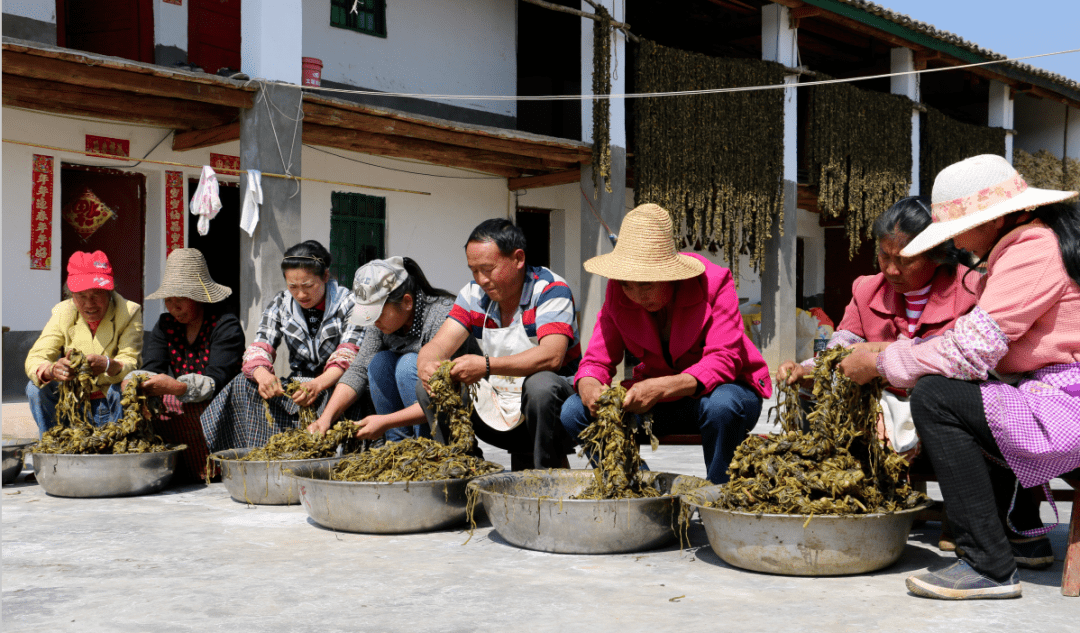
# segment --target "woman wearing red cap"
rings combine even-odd
[[[66,286],[73,296],[53,307],[51,317],[26,358],[25,370],[30,380],[26,390],[32,413],[42,435],[55,424],[55,410],[58,399],[58,384],[77,377],[66,356],[75,349],[84,354],[98,388],[91,396],[92,423],[100,426],[121,416],[119,383],[139,364],[142,345],[142,317],[140,304],[126,300],[115,291],[111,265],[103,251],[93,253],[75,252],[68,261]]]

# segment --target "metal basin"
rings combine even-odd
[[[5,485],[14,482],[22,471],[24,467],[26,449],[36,443],[36,440],[28,439],[4,439],[2,449],[2,483]]]
[[[683,498],[683,502],[697,510],[706,530],[711,548],[724,562],[744,569],[782,575],[807,576],[825,576],[866,573],[886,567],[897,561],[903,553],[912,524],[916,516],[925,506],[893,513],[838,516],[821,515],[810,518],[806,515],[755,514],[700,506],[701,501],[715,501],[719,486],[709,486]]]
[[[332,466],[319,464],[295,467],[290,475],[299,491],[301,500],[310,517],[320,525],[332,529],[352,532],[386,534],[423,532],[437,530],[463,523],[466,518],[466,486],[471,479],[452,479],[416,482],[350,482],[329,480],[329,472]]]
[[[308,465],[334,465],[343,457],[334,457],[296,460],[255,461],[242,461],[238,459],[255,449],[250,447],[238,449],[229,449],[212,453],[211,458],[217,463],[221,473],[222,481],[233,499],[240,502],[256,505],[291,505],[300,503],[300,493],[295,481],[286,475],[289,470]]]
[[[182,446],[173,450],[151,453],[115,454],[67,454],[33,453],[34,471],[38,482],[48,494],[65,497],[102,497],[133,496],[149,494],[162,490],[169,482],[175,470],[179,453],[187,448]]]
[[[537,470],[483,476],[468,485],[480,495],[486,513],[500,536],[515,546],[544,552],[582,554],[606,554],[641,551],[660,547],[674,539],[679,507],[677,492],[709,483],[696,477],[656,472],[644,473],[653,486],[666,495],[661,497],[625,500],[571,500],[570,496],[580,493],[593,479],[593,470]]]

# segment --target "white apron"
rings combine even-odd
[[[476,385],[473,397],[475,409],[482,421],[490,427],[499,431],[508,431],[519,425],[523,420],[521,405],[524,377],[497,376],[493,375],[486,379],[481,379]],[[509,356],[523,352],[536,346],[527,335],[521,318],[517,318],[508,328],[483,328],[479,345],[484,354],[492,358]],[[488,313],[486,309],[484,319],[486,324]],[[491,304],[498,305],[493,300]]]
[[[882,410],[884,426],[888,438],[895,451],[901,453],[913,449],[918,443],[919,439],[914,425],[909,398],[899,396],[889,391],[884,391],[880,401]]]

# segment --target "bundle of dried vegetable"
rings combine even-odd
[[[973,156],[987,154],[1005,155],[1005,141],[1006,133],[1004,129],[964,123],[951,118],[933,108],[929,108],[922,118],[921,131],[920,170],[921,190],[928,195],[932,192],[933,182],[939,172],[950,165]]]
[[[597,400],[598,410],[597,418],[580,435],[583,454],[589,454],[597,465],[594,469],[594,480],[580,494],[570,497],[574,499],[623,499],[661,496],[659,491],[642,480],[640,452],[636,437],[635,419],[625,420],[622,406],[627,390],[618,384],[605,390]],[[651,429],[651,416],[641,416],[645,427],[641,430],[650,437],[653,450],[657,448],[658,442]]]
[[[821,212],[827,217],[845,216],[845,225],[849,241],[849,257],[853,257],[863,239],[871,239],[872,224],[879,214],[900,198],[909,194],[912,166],[911,125],[912,101],[906,97],[856,88],[847,83],[812,87],[809,93],[809,148],[810,182],[818,186],[818,202]]]
[[[635,203],[657,203],[672,214],[676,240],[682,249],[691,244],[695,250],[721,251],[730,266],[737,266],[739,252],[749,252],[753,268],[760,271],[766,245],[775,221],[782,227],[784,207],[782,181],[784,92],[780,89],[641,99],[634,102],[635,140]],[[669,48],[642,39],[638,50],[636,70],[637,92],[666,92],[733,87],[783,84],[785,72],[783,65],[752,59],[721,59]]]
[[[599,98],[592,101],[593,127],[592,169],[594,192],[598,195],[601,179],[608,194],[612,192],[610,182],[611,178],[610,119],[610,101],[606,98]],[[593,4],[595,13],[600,19],[593,20],[593,62],[592,91],[594,95],[611,95],[611,46],[613,29],[611,25],[612,17],[603,6]]]
[[[1013,165],[1030,186],[1041,188],[1076,191],[1080,191],[1080,160],[1067,157],[1060,159],[1045,149],[1040,149],[1034,154],[1030,154],[1021,149],[1013,149]]]

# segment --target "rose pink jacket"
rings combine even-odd
[[[626,297],[617,281],[608,281],[605,300],[597,318],[596,325],[575,377],[575,382],[586,376],[595,378],[604,384],[610,384],[626,350],[642,361],[634,370],[633,379],[623,382],[625,386],[644,379],[686,373],[695,377],[705,388],[699,395],[708,394],[721,384],[741,379],[763,397],[769,397],[772,392],[769,370],[757,348],[745,335],[730,270],[712,263],[697,254],[683,253],[704,263],[705,273],[677,283],[672,302],[676,308],[669,345],[674,367],[669,366],[664,357],[659,329],[646,310]]]
[[[882,273],[857,278],[852,287],[852,298],[837,329],[848,331],[869,342],[894,342],[902,335],[908,337],[908,322],[904,297],[893,289]],[[919,319],[913,338],[930,336],[952,327],[958,317],[968,312],[976,305],[977,299],[975,294],[964,289],[962,285],[962,273],[952,273],[940,266],[932,279],[928,301]],[[973,272],[970,276],[973,292],[979,275]],[[960,271],[968,270],[961,267]]]

